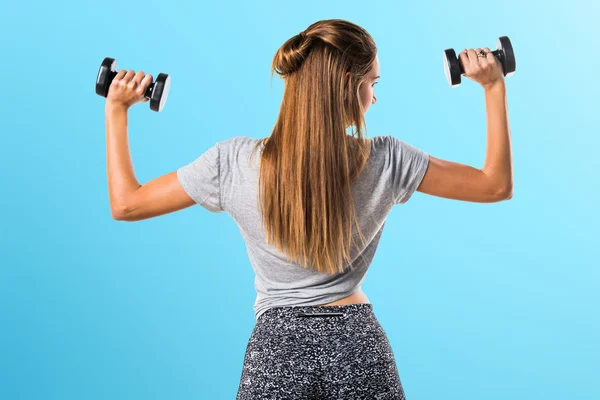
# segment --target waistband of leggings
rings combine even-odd
[[[373,307],[371,303],[360,303],[358,304],[354,304],[327,306],[320,305],[314,306],[278,306],[272,307],[263,312],[260,319],[299,317],[328,317],[354,315],[373,315]]]

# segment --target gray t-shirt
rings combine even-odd
[[[269,308],[276,306],[305,306],[326,304],[351,295],[360,289],[368,268],[373,258],[384,227],[386,218],[393,205],[407,202],[421,182],[429,163],[428,153],[391,136],[372,136],[372,150],[366,167],[352,187],[357,216],[366,246],[351,251],[352,268],[346,265],[343,273],[332,275],[319,273],[288,261],[275,247],[267,244],[258,205],[258,177],[261,147],[256,151],[249,165],[249,157],[257,140],[246,136],[239,136],[217,143],[194,161],[178,169],[177,176],[183,188],[195,202],[212,212],[227,211],[235,221],[246,244],[249,259],[255,274],[254,284],[257,296],[254,306],[256,320]],[[361,243],[359,236],[355,236],[357,245]]]

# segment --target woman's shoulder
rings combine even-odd
[[[218,143],[219,147],[221,151],[232,152],[240,152],[253,147],[261,140],[259,139],[255,139],[248,136],[235,136],[228,139],[223,140]]]

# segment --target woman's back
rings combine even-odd
[[[334,276],[323,274],[290,261],[274,247],[266,242],[258,201],[258,175],[260,158],[257,153],[250,157],[257,140],[243,135],[218,143],[193,162],[176,171],[183,186],[199,205],[213,212],[227,212],[235,221],[246,244],[251,265],[256,274],[255,285],[257,296],[254,308],[257,319],[266,309],[275,306],[306,305],[325,304],[346,297],[359,287],[373,258],[388,215],[394,205],[404,203],[413,195],[427,168],[429,156],[419,149],[391,136],[378,136],[371,138],[371,153],[367,164],[362,173],[352,185],[353,198],[361,231],[366,240],[365,244],[351,250],[352,263],[344,266],[345,272]],[[357,235],[356,242],[361,243]]]

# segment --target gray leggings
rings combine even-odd
[[[259,317],[251,335],[246,349],[240,383],[236,400],[275,399],[279,400],[322,399],[367,399],[404,400],[405,396],[391,347],[385,332],[373,312],[372,303],[335,306],[306,306],[274,307],[267,310]]]

